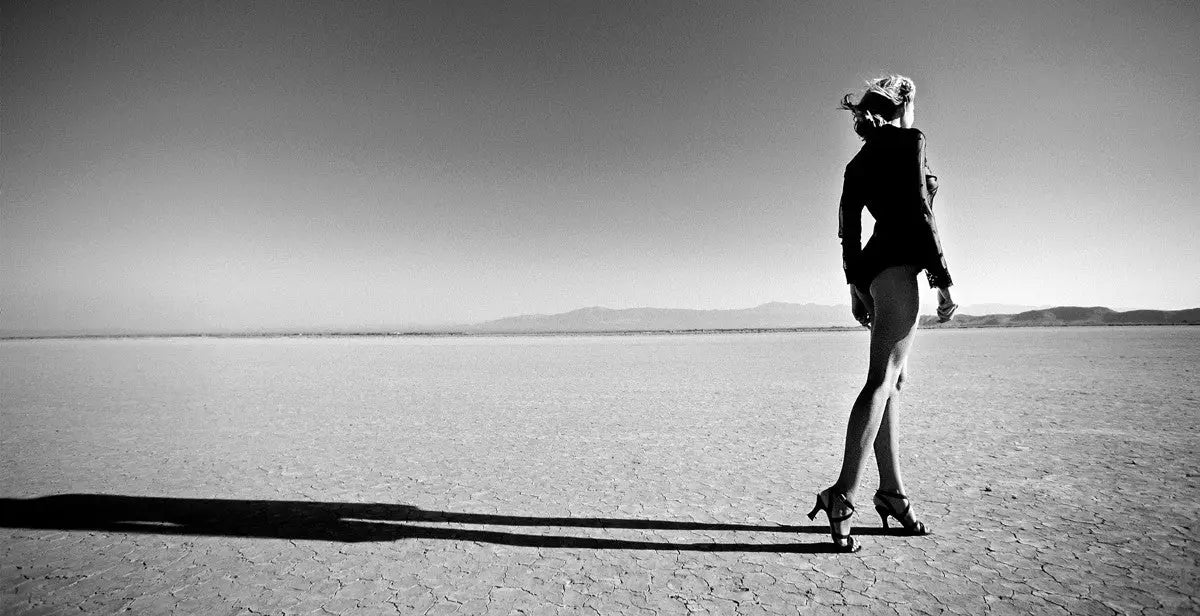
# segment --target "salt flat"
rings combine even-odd
[[[836,477],[846,414],[865,374],[866,332],[576,337],[52,340],[0,342],[0,597],[4,613],[283,614],[734,614],[857,613],[1168,614],[1200,611],[1196,529],[1200,451],[1200,327],[1118,327],[921,331],[905,391],[902,444],[909,492],[934,536],[905,537],[882,533],[869,501],[873,480],[864,486],[855,523],[865,549],[855,555],[828,554],[827,525],[804,518],[814,495]]]

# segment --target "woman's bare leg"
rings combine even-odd
[[[896,385],[904,366],[915,334],[919,308],[919,293],[916,275],[919,270],[912,266],[899,266],[886,269],[875,278],[870,287],[874,308],[871,335],[869,368],[866,382],[851,410],[848,426],[842,469],[833,491],[843,493],[851,502],[861,480],[861,472],[876,440],[889,400],[896,391]],[[894,423],[898,416],[897,412],[890,420],[888,439],[896,436]]]
[[[898,429],[901,392],[906,375],[906,366],[902,366],[897,378],[895,390],[889,395],[874,443],[874,448],[880,479],[880,489],[900,494],[905,494],[899,463]],[[866,294],[859,292],[859,296],[872,315],[874,314],[874,301],[867,290]]]
[[[881,423],[874,442],[874,450],[879,473],[879,489],[897,494],[906,494],[900,470],[899,457],[898,431],[901,392],[905,378],[906,370],[903,366],[899,372],[894,393],[889,396]]]

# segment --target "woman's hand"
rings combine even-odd
[[[948,287],[939,287],[937,292],[938,300],[937,314],[939,323],[944,323],[950,321],[958,306],[952,301],[950,292]]]
[[[865,297],[854,285],[850,285],[850,297],[852,314],[857,321],[862,325],[869,328],[873,319],[873,309],[870,298]]]

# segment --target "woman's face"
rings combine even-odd
[[[900,122],[902,128],[912,128],[915,121],[915,101],[910,101],[904,104],[903,111]]]

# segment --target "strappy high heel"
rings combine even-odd
[[[876,511],[880,515],[882,524],[885,529],[889,529],[888,516],[893,517],[899,522],[907,533],[913,535],[926,535],[931,533],[924,523],[916,519],[912,514],[912,509],[908,498],[902,494],[882,490],[878,490],[873,499]],[[903,510],[899,512],[889,499],[898,500],[903,504]]]
[[[808,513],[808,519],[813,520],[820,511],[825,511],[829,520],[832,540],[840,551],[850,553],[857,552],[862,546],[848,533],[840,533],[835,525],[849,520],[855,512],[855,506],[841,493],[834,493],[831,488],[818,493],[816,497],[816,503],[812,511]],[[844,515],[835,517],[833,512],[836,498],[841,509],[849,511]]]

